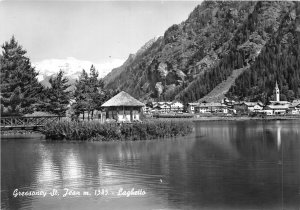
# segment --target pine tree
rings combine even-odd
[[[75,91],[74,95],[75,99],[75,103],[73,106],[73,108],[77,114],[82,113],[83,113],[83,119],[84,117],[84,112],[87,111],[89,121],[91,113],[93,117],[93,112],[96,107],[98,103],[99,92],[98,88],[99,86],[98,73],[93,65],[92,65],[90,69],[90,74],[89,76],[85,70],[83,70],[81,76],[78,78],[80,79],[76,81],[75,87]]]
[[[89,75],[84,69],[77,81],[76,79],[74,96],[75,102],[72,106],[72,108],[77,116],[81,113],[83,114],[83,120],[84,118],[84,113],[87,112],[88,116],[88,120],[94,116],[94,110],[101,110],[101,106],[104,102],[117,93],[117,91],[110,90],[104,88],[104,83],[102,79],[98,79],[98,72],[92,64]]]
[[[0,62],[1,78],[0,82],[1,86],[1,115],[20,115],[33,112],[38,102],[39,102],[39,98],[43,90],[43,86],[39,83],[36,77],[38,74],[32,66],[29,58],[25,56],[27,52],[17,42],[13,36],[9,42],[5,42],[2,46],[2,55],[0,58]]]
[[[78,117],[81,112],[83,115],[83,120],[84,118],[84,114],[87,108],[87,104],[89,100],[87,92],[88,75],[84,69],[83,70],[78,80],[77,79],[75,85],[75,89],[74,96],[75,102],[76,103],[72,104],[72,108]]]
[[[41,107],[42,110],[45,111],[61,116],[64,116],[66,113],[66,111],[70,102],[71,97],[71,93],[72,92],[67,89],[71,86],[68,84],[68,80],[65,76],[64,78],[64,73],[61,69],[57,74],[57,75],[53,76],[49,79],[50,87],[46,88],[44,95],[43,105]]]

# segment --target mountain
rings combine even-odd
[[[269,60],[275,57],[260,58],[265,55],[265,51],[275,44],[280,45],[275,39],[281,39],[285,48],[300,46],[297,41],[299,31],[298,8],[298,2],[284,1],[275,2],[271,1],[262,2],[246,1],[204,1],[192,11],[187,20],[177,25],[173,25],[165,31],[164,36],[159,38],[150,44],[137,55],[131,55],[123,65],[115,69],[104,78],[107,87],[123,90],[142,100],[179,100],[185,103],[199,100],[207,95],[213,100],[227,96],[242,99],[259,99],[257,91],[244,94],[245,89],[241,81],[243,77],[253,71],[254,66],[263,66],[268,69],[264,73],[272,71],[275,64]],[[269,90],[277,78],[280,84],[289,92],[289,97],[300,97],[297,90],[297,81],[289,81],[288,76],[280,80],[279,72],[265,84]],[[293,52],[297,56],[288,59],[295,59],[298,55],[295,49],[284,50],[280,47],[281,56],[286,57],[288,53]],[[297,76],[300,70],[292,66],[290,72]],[[240,84],[238,92],[234,87],[236,83]],[[268,90],[266,98],[270,98],[272,93]],[[272,67],[266,63],[272,63]],[[260,84],[266,81],[259,81]],[[274,59],[279,62],[279,58]],[[256,97],[251,95],[256,93]]]
[[[39,73],[38,77],[39,81],[43,81],[44,79],[44,83],[47,84],[47,82],[50,76],[55,74],[59,72],[60,68],[61,69],[65,72],[65,76],[67,76],[70,80],[74,80],[74,81],[78,78],[84,68],[88,73],[91,66],[92,65],[94,65],[99,72],[99,77],[103,77],[113,68],[120,65],[125,61],[121,59],[112,59],[104,61],[98,63],[94,63],[90,61],[84,60],[79,60],[75,58],[71,57],[69,57],[65,59],[48,59],[33,63],[33,65]]]
[[[300,5],[298,1],[294,9],[285,15],[281,21],[281,24],[276,33],[272,34],[268,42],[262,50],[255,63],[252,64],[249,70],[245,72],[237,78],[234,85],[230,89],[226,95],[237,100],[244,100],[255,101],[260,100],[264,102],[267,102],[271,100],[275,100],[275,94],[274,90],[275,84],[277,81],[280,89],[280,100],[287,100],[291,101],[300,98],[300,15]]]
[[[51,77],[56,75],[57,74],[53,74],[48,76],[43,76],[43,79],[39,82],[45,87],[49,87],[51,86],[49,82],[49,80]],[[75,83],[77,78],[72,77],[68,77],[67,75],[68,81],[67,85],[68,84],[71,86],[66,90],[70,90],[71,91],[75,89]]]
[[[139,61],[145,51],[146,51],[156,42],[159,37],[155,37],[144,44],[135,54],[130,54],[126,61],[119,67],[112,69],[105,77],[105,79],[106,83],[110,83],[114,81],[118,78],[123,71],[130,66],[134,65],[134,63]]]

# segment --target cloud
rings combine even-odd
[[[61,69],[65,72],[65,76],[73,78],[78,78],[78,77],[82,71],[84,68],[88,73],[91,66],[92,65],[94,65],[96,69],[97,69],[99,73],[99,77],[103,78],[105,76],[114,68],[121,66],[124,62],[126,60],[122,59],[111,59],[100,62],[95,62],[83,60],[79,60],[75,58],[71,57],[69,57],[65,59],[48,59],[33,63],[33,65],[39,73],[40,75],[37,77],[39,81],[43,80],[44,76],[48,76],[52,75],[56,73]]]

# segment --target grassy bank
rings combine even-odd
[[[60,121],[61,122],[50,123],[42,129],[42,133],[46,136],[46,139],[53,140],[68,140],[91,141],[109,141],[140,140],[144,140],[170,137],[181,136],[186,135],[192,132],[193,124],[191,121],[164,121],[160,120],[158,121],[155,120],[151,121],[147,121],[143,123],[122,124],[110,123],[102,124],[96,121],[82,122]]]

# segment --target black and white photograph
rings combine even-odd
[[[1,169],[1,209],[6,210],[228,210],[300,210],[300,1],[224,1],[202,0],[197,1],[127,0],[107,1],[101,0],[0,0],[0,127]]]

